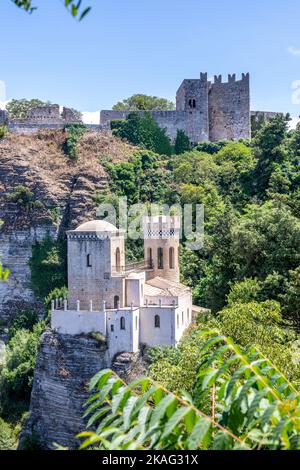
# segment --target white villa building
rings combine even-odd
[[[120,352],[137,352],[142,344],[152,347],[158,345],[175,346],[192,320],[193,309],[191,289],[179,283],[179,264],[178,257],[180,226],[180,218],[175,216],[144,217],[144,262],[125,264],[125,254],[124,233],[105,220],[95,220],[82,224],[75,230],[67,232],[68,248],[68,285],[69,291],[68,300],[52,302],[51,327],[61,334],[77,335],[98,332],[105,335],[111,357]]]

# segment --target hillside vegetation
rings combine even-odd
[[[64,144],[69,135],[63,132],[48,132],[26,137],[8,135],[0,142],[0,156],[9,177],[1,178],[3,194],[10,194],[10,202],[27,207],[25,219],[31,223],[26,214],[34,211],[53,220],[58,195],[68,200],[71,191],[74,204],[68,204],[68,227],[93,216],[97,203],[110,202],[118,208],[118,196],[127,196],[129,205],[138,202],[176,204],[194,203],[205,205],[205,223],[204,246],[199,252],[187,249],[183,240],[180,255],[182,281],[192,287],[195,304],[211,309],[211,315],[198,317],[198,323],[187,333],[177,349],[156,348],[148,353],[151,361],[149,376],[171,392],[178,393],[184,388],[196,407],[213,418],[212,428],[224,425],[234,436],[230,442],[220,438],[220,446],[234,446],[237,438],[255,448],[253,433],[244,438],[248,424],[256,429],[248,414],[261,412],[251,406],[251,401],[261,389],[260,383],[262,371],[256,371],[255,378],[235,376],[230,364],[224,364],[216,351],[215,361],[203,369],[203,330],[212,329],[224,335],[216,341],[225,347],[228,341],[222,338],[231,337],[251,363],[256,354],[252,348],[258,349],[271,364],[271,372],[279,368],[285,377],[276,379],[293,387],[282,402],[292,400],[292,390],[298,390],[300,379],[299,357],[300,283],[300,126],[294,131],[288,131],[288,118],[277,117],[257,131],[255,138],[251,141],[204,143],[186,151],[186,141],[182,153],[165,155],[153,152],[154,144],[161,148],[157,140],[160,135],[148,116],[143,122],[135,118],[126,123],[112,125],[120,137],[83,132],[76,141],[76,160],[66,153]],[[64,269],[65,253],[46,240],[40,251],[33,250],[31,269],[33,279],[38,279],[40,271],[49,278],[46,291],[37,285],[37,294],[50,300],[52,289],[62,289],[65,279],[56,275]],[[22,366],[28,361],[25,349],[17,353],[16,334],[22,335],[23,343],[18,338],[18,349],[28,340],[28,330],[33,337],[32,365],[36,356],[35,343],[38,327],[24,322],[20,331],[16,327],[9,345],[9,357],[17,356],[19,376],[12,378],[9,362],[3,369],[1,380],[10,385],[16,380],[22,385],[17,391],[20,397],[28,396],[33,369]],[[242,387],[249,404],[226,397],[221,383],[229,383],[233,376],[237,395]],[[143,254],[142,242],[127,241],[127,257],[138,260]],[[13,184],[16,173],[8,168],[8,163],[19,172],[18,183],[30,189],[34,196],[29,197]],[[16,396],[12,390],[2,400],[3,417],[8,420],[6,404]],[[260,400],[267,400],[278,420],[278,411],[270,397],[261,393]],[[293,427],[286,444],[286,448],[297,447]],[[275,425],[271,413],[266,420],[268,439]],[[210,434],[209,440],[200,445],[209,448],[218,446]],[[281,433],[272,441],[275,448],[281,448]],[[294,399],[290,414],[297,413],[298,399]],[[213,408],[207,397],[216,392]],[[256,439],[265,432],[263,425],[256,434]],[[132,135],[136,137],[135,146],[128,143]],[[99,185],[99,175],[105,179],[105,185]],[[62,236],[66,226],[59,222]],[[76,183],[81,195],[76,197]],[[222,371],[217,376],[211,368]],[[256,399],[255,403],[258,408],[261,402]],[[11,219],[8,213],[5,224]],[[175,425],[174,432],[181,432]]]

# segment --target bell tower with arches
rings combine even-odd
[[[144,230],[144,253],[145,261],[147,266],[146,277],[147,280],[157,277],[162,277],[170,281],[179,282],[179,277],[180,273],[179,268],[179,251],[180,229],[180,216],[155,216],[153,217],[145,217],[143,226]]]

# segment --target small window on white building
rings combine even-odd
[[[115,295],[117,296],[114,296],[114,309],[117,309],[118,308],[120,299],[119,296]]]
[[[90,254],[87,254],[87,259],[86,257],[87,261],[87,267],[92,267],[91,256]]]
[[[116,272],[120,272],[121,270],[121,259],[119,246],[116,250],[115,255],[115,262]]]
[[[163,253],[163,248],[158,248],[157,252],[158,264],[158,269],[162,269],[164,268]]]
[[[169,250],[169,267],[170,269],[174,269],[175,268],[174,259],[174,249],[172,246]]]
[[[179,328],[179,314],[177,314],[177,328]]]
[[[154,321],[155,325],[155,328],[160,328],[160,317],[159,315],[155,315]]]
[[[120,320],[120,328],[121,330],[125,330],[125,317],[121,317]]]
[[[190,311],[191,310],[187,309],[187,319],[189,323],[190,321]]]
[[[147,253],[147,264],[149,268],[152,268],[153,264],[152,248],[148,248]]]
[[[182,310],[182,325],[184,325],[184,313]]]
[[[114,326],[112,323],[110,328],[111,330],[111,332],[114,332]]]

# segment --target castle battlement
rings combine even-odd
[[[251,134],[250,111],[250,73],[243,73],[239,81],[236,74],[228,74],[228,82],[223,82],[222,75],[215,75],[213,82],[208,81],[208,76],[207,72],[200,72],[200,79],[184,79],[176,92],[176,111],[152,111],[151,114],[161,128],[165,129],[171,140],[175,141],[178,129],[184,131],[193,145],[203,141],[232,140],[237,140],[241,138],[250,138]],[[100,115],[100,124],[107,125],[113,120],[125,119],[131,111],[117,110],[103,110]]]

